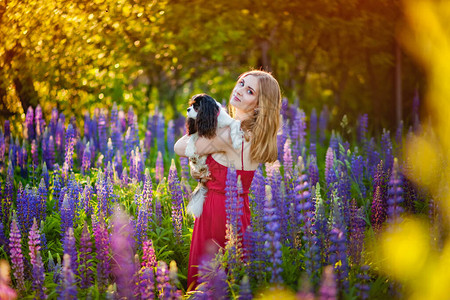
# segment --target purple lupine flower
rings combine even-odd
[[[56,134],[56,130],[57,126],[59,113],[58,112],[57,108],[53,108],[52,110],[50,122],[49,121],[50,134],[54,136]]]
[[[293,171],[293,160],[291,148],[291,139],[287,137],[284,147],[283,163],[285,175],[285,180],[287,183],[291,177],[292,179]]]
[[[155,209],[153,217],[155,223],[159,226],[161,226],[163,217],[162,214],[162,208],[161,199],[160,195],[162,194],[162,190],[166,187],[166,179],[164,176],[163,180],[158,184],[155,194],[158,195],[153,199],[154,203],[154,207]]]
[[[332,266],[326,266],[323,271],[322,278],[322,282],[319,291],[319,299],[322,300],[336,300],[338,295],[338,293],[336,281],[334,273],[333,268]]]
[[[307,125],[306,124],[306,116],[303,110],[297,108],[297,112],[293,121],[292,128],[293,128],[292,132],[293,152],[293,157],[296,158],[301,155],[302,155],[303,149],[305,145],[306,129]]]
[[[171,166],[169,170],[168,181],[169,190],[172,196],[172,221],[174,233],[178,243],[182,243],[182,229],[184,206],[184,202],[181,188],[177,173],[177,171],[174,160],[172,158]]]
[[[139,299],[154,299],[156,298],[155,289],[155,277],[153,268],[145,267],[143,267],[139,270],[138,275],[138,282],[135,288],[135,291],[134,296]]]
[[[69,202],[70,202],[69,198],[70,198],[69,194],[65,192],[64,196],[63,201],[60,207],[62,209],[60,210],[61,216],[61,236],[64,237],[68,228],[73,228],[73,213],[72,208]]]
[[[70,265],[71,263],[71,271],[72,269],[75,274],[78,268],[77,257],[77,252],[75,243],[75,239],[73,229],[72,227],[68,227],[66,231],[64,236],[63,243],[63,253],[65,254],[69,254],[71,260]]]
[[[181,173],[181,177],[184,178],[189,179],[189,159],[186,157],[180,157]]]
[[[308,174],[310,182],[310,188],[314,188],[319,181],[319,172],[317,164],[317,160],[315,156],[310,156],[310,160],[308,168]]]
[[[170,289],[169,276],[169,272],[167,264],[163,261],[159,261],[158,264],[156,271],[156,275],[157,289],[159,297],[159,298],[166,299],[167,293]]]
[[[132,151],[134,151],[133,137],[132,132],[130,127],[128,127],[128,128],[125,135],[125,148],[127,160],[129,163],[130,169],[131,167],[130,163]]]
[[[162,153],[159,151],[158,151],[155,168],[155,175],[156,183],[159,183],[162,179],[164,176],[164,166],[163,162]]]
[[[48,170],[47,165],[44,161],[43,165],[41,177],[44,179],[45,186],[47,190],[48,191],[50,183],[50,176]]]
[[[93,284],[92,259],[92,245],[91,238],[86,221],[84,221],[83,229],[80,240],[80,246],[78,258],[79,262],[78,273],[81,279],[80,286],[84,289],[89,288]]]
[[[43,264],[40,252],[41,247],[40,246],[41,241],[40,240],[40,234],[36,220],[35,218],[28,235],[29,239],[28,244],[29,248],[30,262],[32,266],[33,270],[33,289],[35,293],[36,298],[42,299],[46,298],[45,292],[46,288],[43,286],[45,277]]]
[[[153,138],[151,130],[147,128],[145,133],[144,144],[145,148],[150,150],[151,149],[153,148],[152,141],[153,143]]]
[[[225,299],[229,298],[228,288],[227,277],[226,273],[222,266],[221,261],[222,257],[217,257],[212,259],[203,259],[199,265],[198,270],[199,275],[198,280],[199,285],[196,291],[199,291],[193,295],[198,299]]]
[[[46,219],[46,212],[48,195],[47,188],[43,177],[41,179],[37,193],[37,212],[36,210],[37,218],[38,222],[39,222]]]
[[[11,224],[10,239],[9,238],[10,255],[12,266],[13,273],[16,281],[16,288],[20,291],[18,292],[25,291],[24,270],[24,261],[21,246],[21,234],[17,224],[17,219],[15,211],[13,217]]]
[[[147,240],[143,242],[143,247],[142,264],[141,262],[142,267],[153,268],[157,266],[157,262],[154,247],[153,249],[153,244],[152,240]]]
[[[27,131],[27,138],[30,143],[34,138],[35,140],[34,121],[34,114],[33,107],[31,106],[29,106],[27,110],[25,121],[25,123]]]
[[[9,241],[5,234],[4,226],[2,222],[0,222],[0,246],[2,246],[5,252],[10,253],[9,245]]]
[[[164,293],[166,299],[182,299],[182,295],[181,290],[177,289],[177,285],[179,285],[178,274],[178,270],[176,262],[173,259],[170,263],[169,268],[169,289]]]
[[[362,156],[358,155],[353,155],[351,158],[351,174],[352,178],[357,185],[360,191],[363,198],[366,198],[366,188],[364,184],[364,160]]]
[[[325,260],[328,255],[328,250],[326,246],[328,239],[328,220],[325,209],[324,204],[320,192],[320,183],[317,183],[315,191],[316,192],[315,197],[315,206],[314,221],[312,225],[312,229],[315,233],[315,243],[319,250],[319,255],[315,256],[316,262],[317,265],[321,266],[324,264]]]
[[[328,122],[329,114],[328,107],[326,106],[324,106],[321,111],[320,113],[319,120],[319,131],[320,129],[319,136],[319,140],[321,144],[322,146],[325,140]]]
[[[288,131],[289,129],[286,120],[282,120],[281,126],[280,126],[279,130],[279,134],[277,135],[278,155],[278,160],[281,161],[284,154],[283,149],[284,151],[284,145],[286,140],[288,136]]]
[[[71,267],[71,262],[72,260],[69,254],[65,253],[63,259],[63,264],[61,278],[59,285],[57,289],[58,293],[58,300],[78,299],[75,275]]]
[[[47,163],[50,170],[52,170],[54,169],[55,159],[55,147],[54,138],[51,134],[48,139],[46,151],[46,163]]]
[[[107,227],[105,223],[104,216],[102,210],[97,217],[93,222],[93,229],[96,247],[97,271],[97,283],[100,291],[104,291],[108,285],[109,281],[110,267],[110,257],[109,253],[110,241],[110,236]]]
[[[157,114],[156,132],[156,136],[157,150],[163,154],[165,153],[165,120],[164,116],[161,112]]]
[[[2,130],[0,127],[0,163],[2,163],[3,164],[5,160],[5,156],[6,144],[4,135]]]
[[[358,119],[357,130],[357,141],[362,145],[364,145],[366,143],[367,135],[368,119],[368,115],[366,114],[362,114],[364,115],[359,115]]]
[[[81,171],[81,172],[83,175],[87,173],[91,166],[91,155],[90,142],[87,142],[85,149],[83,152]]]
[[[243,254],[242,247],[242,229],[243,201],[242,197],[240,195],[242,192],[242,186],[240,177],[238,177],[234,166],[230,166],[227,171],[225,208],[227,221],[226,222],[226,243],[225,248],[228,252],[228,264],[233,278],[236,278],[236,274],[241,264]]]
[[[73,160],[74,146],[76,139],[76,134],[72,124],[69,124],[67,130],[65,140],[65,149],[64,162],[62,170],[62,174],[65,182],[68,178],[68,173],[72,170],[73,164]]]
[[[45,124],[45,120],[43,119],[42,110],[42,109],[39,103],[35,110],[35,127],[36,139],[40,141],[41,139],[41,137],[44,132]]]
[[[347,227],[346,225],[344,211],[340,204],[340,199],[333,194],[332,211],[332,221],[330,234],[329,263],[335,268],[339,287],[344,290],[347,291],[349,287],[349,277],[348,279],[349,269],[347,253]]]
[[[281,243],[280,241],[281,237],[280,230],[279,217],[276,212],[277,209],[274,203],[272,196],[272,192],[270,186],[266,186],[265,214],[263,218],[266,224],[265,226],[267,232],[264,237],[266,241],[265,245],[266,253],[266,259],[269,263],[267,269],[272,275],[270,282],[273,283],[282,283],[281,273],[283,268],[281,266],[282,262]]]
[[[35,139],[33,139],[31,143],[31,153],[33,168],[37,168],[38,164],[39,164],[38,153],[37,144]]]
[[[253,209],[252,220],[252,224],[253,228],[257,231],[264,231],[263,221],[262,223],[262,217],[264,213],[265,188],[266,183],[261,168],[258,168],[255,172],[253,180],[251,185],[252,197],[250,198]]]
[[[125,167],[122,172],[121,181],[121,186],[124,187],[128,186],[129,180],[128,175],[127,168]]]
[[[313,204],[311,201],[311,196],[308,175],[305,173],[303,161],[300,156],[295,170],[294,177],[294,197],[293,206],[294,215],[298,218],[291,224],[293,228],[292,236],[292,240],[295,240],[295,236],[298,230],[305,231],[305,225],[311,221],[313,208]]]
[[[349,252],[351,256],[352,260],[355,265],[359,265],[361,260],[361,254],[363,250],[364,237],[365,225],[365,221],[363,217],[363,212],[362,208],[358,208],[355,199],[352,199],[350,212],[351,216],[350,218],[349,235],[349,246],[350,250]]]
[[[360,269],[357,275],[357,282],[355,285],[355,287],[357,291],[357,298],[363,300],[368,299],[369,297],[369,292],[370,288],[369,284],[371,277],[368,275],[369,267],[370,266],[364,265],[359,268]]]
[[[57,150],[58,161],[59,163],[63,163],[64,157],[63,155],[65,154],[64,147],[65,142],[64,139],[65,130],[63,120],[59,119],[56,127],[56,131],[54,135],[56,148]]]
[[[107,143],[105,157],[105,162],[106,164],[111,163],[114,155],[114,150],[111,138],[109,138]]]
[[[92,188],[90,177],[87,177],[87,182],[83,190],[81,197],[81,210],[83,210],[87,216],[90,216],[93,212],[92,200],[94,192],[93,187]]]
[[[111,272],[115,275],[118,293],[120,297],[133,298],[133,288],[134,282],[130,282],[130,278],[133,278],[136,271],[135,268],[136,266],[134,262],[135,250],[134,235],[134,231],[131,225],[129,216],[117,205],[116,205],[114,213],[112,217],[112,224],[111,245],[112,257]]]
[[[99,143],[99,148],[100,152],[104,155],[106,154],[108,138],[107,140],[108,133],[107,130],[106,112],[102,109],[99,113],[98,116],[98,122],[97,126]]]
[[[326,154],[325,163],[325,178],[331,178],[332,174],[329,174],[333,172],[334,174],[334,152],[332,148],[330,146],[327,150]],[[329,183],[328,181],[327,179],[327,183]]]
[[[174,121],[172,120],[171,119],[168,123],[167,128],[167,143],[168,151],[170,156],[173,157],[174,153],[175,135]]]
[[[401,205],[403,201],[402,174],[399,171],[398,160],[395,158],[393,163],[392,172],[389,183],[388,196],[387,204],[388,204],[387,214],[388,218],[388,222],[392,224],[397,223],[401,221],[401,215],[404,210]]]

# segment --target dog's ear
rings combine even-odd
[[[193,134],[197,132],[197,127],[196,120],[191,118],[186,118],[186,125],[185,123],[187,134],[189,135]]]
[[[197,111],[198,113],[196,120],[198,132],[198,135],[204,137],[208,138],[212,138],[216,136],[217,121],[217,117],[219,110],[219,108],[212,97],[205,95],[200,104],[199,110]]]

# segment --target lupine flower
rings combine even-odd
[[[31,143],[31,154],[32,158],[33,168],[37,168],[38,164],[39,164],[38,159],[38,153],[37,144],[35,139],[33,139]]]
[[[159,261],[158,264],[156,271],[156,275],[157,289],[159,297],[159,298],[166,299],[167,294],[170,289],[169,276],[169,272],[167,264],[163,261]]]
[[[325,142],[325,137],[327,126],[329,114],[328,109],[326,106],[324,106],[321,111],[319,118],[319,130],[320,128],[319,137],[320,142],[323,146],[324,140]]]
[[[292,224],[294,228],[294,234],[295,234],[299,228],[303,233],[306,228],[304,226],[311,227],[308,225],[311,221],[313,208],[311,201],[311,196],[308,177],[304,171],[304,167],[303,160],[300,155],[294,175],[295,179],[294,196],[295,198],[293,203],[294,205],[295,216],[297,216],[296,224]],[[294,235],[293,241],[295,237]]]
[[[315,187],[316,185],[319,181],[319,173],[317,164],[317,160],[315,156],[310,156],[310,160],[308,168],[308,172],[310,183],[310,187]]]
[[[46,157],[46,163],[47,163],[50,170],[52,170],[54,169],[55,159],[55,146],[54,139],[52,135],[50,135],[48,139],[47,145]]]
[[[107,124],[106,119],[105,112],[102,108],[98,116],[98,122],[97,126],[99,143],[100,148],[99,149],[101,153],[105,155],[106,153],[108,139],[107,138],[108,135],[107,130]]]
[[[5,260],[1,260],[0,263],[0,299],[6,299],[13,300],[17,299],[17,295],[16,291],[11,288],[10,285],[10,268],[8,262]]]
[[[16,287],[20,292],[25,290],[24,271],[24,263],[22,251],[21,246],[21,234],[19,229],[17,225],[17,220],[15,212],[11,223],[10,240],[9,238],[10,255],[12,266],[13,273],[16,281]]]
[[[0,163],[3,163],[5,159],[5,155],[6,145],[4,135],[2,130],[0,127]]]
[[[367,114],[363,114],[358,117],[357,132],[357,140],[360,144],[364,145],[366,141],[367,130],[368,122],[368,116]]]
[[[43,286],[45,277],[43,264],[42,259],[40,253],[40,235],[36,220],[35,218],[29,232],[29,240],[28,242],[30,258],[30,262],[33,268],[33,289],[35,293],[35,298],[40,299],[46,299],[45,290],[47,289]]]
[[[174,230],[174,235],[176,236],[178,244],[182,242],[182,227],[183,219],[184,203],[181,189],[174,160],[172,159],[171,167],[170,167],[168,179],[169,190],[172,196],[172,222]]]
[[[289,128],[287,124],[286,120],[282,119],[281,125],[279,129],[279,131],[282,133],[277,135],[278,155],[278,160],[281,161],[283,157],[284,153],[284,145],[286,140],[289,135],[288,132]]]
[[[34,122],[34,112],[32,106],[29,106],[27,110],[25,122],[27,131],[27,137],[30,142],[34,139],[35,139]]]
[[[361,260],[361,254],[363,250],[364,235],[365,227],[365,221],[363,217],[363,212],[362,208],[358,208],[356,204],[356,200],[352,198],[350,213],[350,217],[349,236],[349,246],[350,250],[349,252],[352,258],[353,264],[359,264]]]
[[[113,230],[112,228],[111,243],[112,259],[111,272],[115,275],[118,292],[120,297],[133,298],[133,288],[134,282],[130,282],[130,278],[133,278],[136,271],[135,269],[134,256],[135,255],[134,232],[128,216],[117,204],[112,218]]]
[[[111,163],[114,155],[114,150],[111,138],[109,138],[107,143],[105,157],[105,162],[106,164]]]
[[[280,229],[279,218],[275,211],[277,210],[273,202],[272,193],[270,186],[266,186],[266,195],[265,210],[266,212],[263,218],[266,223],[266,230],[267,232],[264,237],[266,241],[265,245],[266,253],[266,260],[270,262],[267,268],[267,270],[272,276],[270,280],[271,283],[282,283],[281,273],[283,268],[281,267],[282,261],[281,244],[280,240],[281,238]]]
[[[69,254],[65,253],[63,259],[63,264],[61,278],[60,283],[57,289],[58,293],[58,300],[78,299],[78,297],[75,276],[73,271],[71,268],[71,262],[72,260]]]
[[[50,178],[46,163],[44,161],[43,165],[41,177],[44,179],[45,186],[48,192],[50,182]]]
[[[64,237],[68,228],[73,228],[73,213],[72,208],[69,202],[69,194],[65,192],[63,200],[61,207],[61,233],[62,237]]]
[[[366,198],[366,189],[363,181],[364,177],[364,160],[362,156],[358,155],[353,155],[351,159],[351,175],[353,179],[358,186],[360,190],[361,194],[363,198]]]
[[[156,126],[156,138],[157,148],[158,152],[165,153],[165,120],[164,116],[161,112],[156,115],[158,116]]]
[[[138,275],[138,283],[136,284],[134,296],[139,299],[154,299],[156,298],[155,291],[155,277],[154,273],[153,268],[145,267],[143,267],[139,270]]]
[[[121,181],[121,185],[122,187],[126,187],[128,184],[128,177],[127,168],[125,167],[122,172]]]
[[[178,270],[176,262],[173,259],[170,263],[169,268],[169,284],[170,282],[169,290],[165,293],[165,297],[169,298],[170,299],[182,299],[182,295],[181,290],[177,289],[177,285],[179,285],[178,274]]]
[[[12,204],[14,189],[14,173],[11,161],[10,162],[9,160],[8,165],[6,180],[4,190],[4,196],[3,194],[4,199],[1,203],[2,207],[1,211],[2,213],[2,221],[4,222],[9,216],[10,208]]]
[[[61,267],[59,254],[57,254],[57,258],[58,262],[56,265],[53,258],[51,252],[47,252],[49,253],[48,262],[48,272],[53,274],[53,278],[52,278],[54,283],[58,283],[60,281],[61,273]]]
[[[328,222],[324,205],[320,192],[320,185],[321,184],[317,183],[315,191],[316,191],[315,200],[315,212],[314,217],[313,230],[316,234],[317,239],[316,244],[320,252],[319,256],[315,258],[319,260],[316,262],[320,265],[324,264],[325,259],[328,255],[328,250],[326,246],[328,239],[328,227],[327,222]]]
[[[35,127],[36,139],[39,140],[40,140],[41,136],[44,132],[45,125],[45,121],[43,118],[42,113],[42,109],[40,105],[41,104],[38,104],[35,110]]]
[[[63,156],[65,152],[63,152],[64,150],[64,143],[65,145],[64,136],[65,130],[64,126],[64,122],[60,119],[59,119],[56,127],[56,131],[54,135],[53,135],[55,139],[55,143],[57,151],[58,157],[59,158],[58,161],[59,163],[63,162],[64,157]]]
[[[228,252],[228,262],[229,268],[234,279],[236,278],[236,273],[240,265],[243,253],[242,252],[242,222],[241,217],[243,214],[243,200],[239,193],[242,193],[242,185],[240,180],[237,176],[235,168],[232,166],[227,169],[226,194],[225,206],[227,219],[226,226],[226,243],[225,248]]]
[[[46,252],[48,250],[47,247],[47,241],[46,236],[44,230],[44,222],[42,219],[40,222],[39,232],[40,231],[41,248],[43,252]]]
[[[266,183],[260,167],[255,172],[251,187],[253,197],[251,198],[253,206],[253,212],[252,217],[251,224],[255,231],[264,232],[264,227],[262,218],[264,214],[264,201],[266,197],[265,192],[265,187]]]
[[[388,222],[392,224],[400,221],[401,215],[404,211],[401,205],[403,201],[403,197],[402,180],[401,174],[399,171],[398,161],[395,157],[391,177],[389,183],[388,198],[387,202],[388,206],[387,213],[388,218]]]
[[[288,181],[291,177],[292,179],[293,171],[293,159],[291,149],[291,139],[287,137],[284,147],[283,163],[285,175],[285,181]]]
[[[77,257],[77,252],[75,244],[75,239],[73,229],[72,227],[68,227],[66,231],[64,236],[63,243],[63,253],[69,255],[71,260],[70,265],[71,263],[71,271],[72,269],[75,274],[78,268]]]
[[[87,142],[85,149],[83,152],[82,161],[81,172],[83,175],[90,169],[91,165],[91,157],[90,142]]]
[[[332,227],[330,232],[330,236],[329,263],[335,267],[336,273],[339,286],[343,289],[347,290],[349,286],[349,282],[348,277],[349,270],[347,252],[347,227],[344,218],[343,213],[343,209],[340,204],[340,199],[333,194],[332,221]]]
[[[46,215],[47,199],[48,199],[47,192],[47,188],[45,184],[44,178],[41,178],[41,179],[37,193],[37,213],[36,211],[38,223],[39,222],[46,219]]]
[[[9,253],[9,241],[5,234],[4,226],[2,222],[0,222],[0,246],[2,246],[5,252]]]
[[[337,299],[338,294],[335,276],[333,271],[333,267],[331,266],[326,266],[324,269],[322,277],[322,281],[321,286],[319,292],[319,299],[322,300],[333,300]]]
[[[306,116],[303,110],[297,108],[297,112],[293,121],[292,128],[292,133],[293,153],[293,157],[296,158],[301,155],[302,155],[302,150],[305,144],[306,128]]]
[[[239,299],[242,300],[249,300],[253,299],[253,297],[250,286],[249,280],[247,275],[245,275],[241,281],[240,285],[239,294]]]
[[[66,134],[65,143],[65,149],[64,162],[62,170],[62,174],[65,181],[66,179],[67,181],[69,170],[70,172],[73,166],[73,160],[74,146],[76,138],[76,134],[71,124],[69,124],[68,127]]]
[[[156,183],[159,183],[162,179],[164,176],[164,166],[163,161],[162,154],[159,150],[158,152],[156,161],[155,172]]]
[[[194,299],[228,299],[228,284],[226,281],[227,277],[221,263],[222,258],[221,253],[214,258],[212,259],[205,259],[200,262],[198,269],[198,275],[199,273],[198,281],[199,285],[197,288],[198,293],[194,293]]]
[[[370,288],[369,284],[370,280],[370,276],[368,274],[369,266],[365,265],[364,265],[362,266],[361,266],[359,271],[357,275],[357,279],[358,279],[357,283],[355,283],[355,287],[357,291],[357,295],[358,299],[360,299],[364,300],[369,298],[369,292]]]
[[[97,270],[97,283],[100,289],[100,290],[104,290],[108,284],[108,280],[110,272],[110,257],[109,253],[110,241],[110,236],[107,228],[105,223],[104,216],[102,211],[100,211],[96,221],[93,221],[93,230],[95,241],[96,246]]]
[[[141,262],[142,267],[153,268],[157,266],[156,256],[155,253],[155,249],[154,251],[152,240],[147,240],[143,242],[143,247],[142,264]]]
[[[168,122],[167,129],[167,145],[170,157],[171,155],[171,158],[174,154],[175,135],[174,128],[174,122],[175,121],[171,120]]]

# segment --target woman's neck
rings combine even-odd
[[[251,117],[251,114],[238,110],[236,110],[235,113],[234,119],[241,121],[243,121]]]

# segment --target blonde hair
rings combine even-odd
[[[279,85],[276,79],[268,72],[258,70],[254,70],[243,73],[239,76],[238,81],[243,78],[249,75],[255,76],[258,80],[259,84],[257,107],[253,116],[241,122],[241,127],[244,132],[251,132],[252,142],[250,152],[250,156],[253,161],[263,163],[276,161],[278,157],[277,136],[281,121],[280,108],[281,110],[281,93]],[[235,117],[235,108],[229,104],[229,111],[231,116]],[[249,140],[248,133],[245,140]]]

